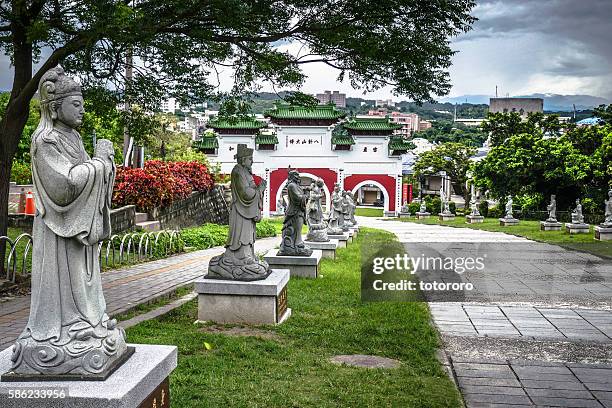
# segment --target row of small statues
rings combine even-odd
[[[608,192],[608,200],[604,200],[605,208],[605,219],[600,225],[605,228],[612,228],[612,188]],[[576,199],[576,206],[571,215],[573,224],[584,224],[584,218],[582,206],[580,199]],[[557,223],[556,210],[556,195],[551,195],[550,203],[547,207],[548,215],[546,222],[553,223]],[[472,189],[472,196],[470,203],[470,216],[480,216],[479,204]],[[508,195],[505,207],[505,219],[513,219],[513,200],[511,195]],[[442,189],[440,190],[441,202],[441,214],[450,214],[449,203]],[[419,213],[426,214],[426,205],[423,199],[421,201]],[[402,208],[402,212],[408,212],[407,205]]]

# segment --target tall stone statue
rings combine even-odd
[[[584,218],[583,213],[582,206],[580,202],[580,199],[576,199],[576,207],[574,211],[573,211],[571,215],[573,224],[583,224],[584,222]]]
[[[514,218],[513,215],[513,200],[511,195],[508,195],[507,197],[507,201],[505,207],[505,209],[506,213],[505,218],[511,219]]]
[[[323,181],[319,178],[317,181],[312,183],[306,208],[306,217],[308,228],[307,241],[322,242],[326,242],[330,240],[327,234],[327,224],[324,218],[321,204],[321,200],[323,196]]]
[[[442,187],[440,189],[441,209],[441,213],[444,214],[451,214],[449,203],[449,201]]]
[[[13,346],[11,375],[35,377],[74,375],[97,377],[106,374],[128,357],[124,331],[107,315],[98,259],[98,243],[111,235],[110,210],[115,172],[113,144],[104,138],[97,142],[93,159],[86,153],[80,135],[76,130],[83,122],[84,104],[80,86],[65,74],[61,67],[56,67],[44,74],[39,85],[41,120],[32,137],[31,148],[32,172],[37,208],[33,226],[33,242],[30,316],[26,327]]]
[[[605,201],[605,217],[604,221],[601,225],[607,228],[611,228],[612,226],[612,190],[611,188],[608,192],[608,200]]]
[[[300,184],[301,179],[297,170],[289,170],[287,188],[289,203],[283,224],[281,245],[277,255],[282,256],[309,256],[313,253],[312,249],[305,245],[301,236],[302,227],[304,224],[306,213],[306,206],[309,196],[308,192],[304,191]]]
[[[347,191],[342,191],[342,210],[344,221],[344,228],[349,229],[349,227],[353,226],[353,224],[351,220],[351,202],[350,197],[349,199],[350,193]]]
[[[475,188],[473,182],[471,185],[471,192],[470,205],[471,211],[470,215],[475,216],[480,216],[480,213],[478,207],[478,202],[476,199]]]
[[[340,189],[340,185],[336,182],[331,198],[331,202],[328,220],[328,234],[335,234],[335,235],[343,233],[344,219],[342,211],[342,195]]]
[[[348,213],[348,219],[350,223],[352,226],[356,226],[357,222],[355,216],[356,205],[353,198],[353,194],[349,191],[347,189],[344,193],[347,201]]]
[[[551,194],[550,203],[547,207],[548,213],[549,211],[548,217],[546,221],[549,222],[557,222],[556,213],[556,196]]]
[[[213,257],[210,262],[206,279],[220,279],[244,281],[264,280],[271,272],[268,264],[257,257],[254,251],[254,245],[256,238],[256,223],[262,219],[262,210],[263,198],[266,187],[266,181],[262,180],[257,186],[252,175],[253,149],[248,148],[245,144],[239,144],[234,158],[238,160],[231,173],[231,186],[232,200],[229,221],[229,233],[225,251],[222,255]]]

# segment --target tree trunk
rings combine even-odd
[[[8,223],[8,206],[9,186],[11,165],[6,165],[12,162],[1,161],[0,166],[0,236],[7,235]],[[4,275],[5,271],[4,265],[6,254],[6,243],[3,239],[0,243],[0,277]]]

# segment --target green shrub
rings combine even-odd
[[[488,210],[488,217],[493,218],[501,218],[504,214],[504,212],[502,208],[498,205],[496,206],[490,207]]]
[[[225,245],[227,239],[229,227],[225,225],[211,224],[205,224],[198,227],[189,228],[182,230],[181,234],[186,246],[195,248],[196,249],[207,249],[216,246]]]
[[[487,217],[489,216],[489,208],[488,201],[483,199],[479,204],[479,211],[482,216]]]
[[[452,201],[450,201],[449,205],[449,209],[452,213],[456,213],[457,209],[456,208],[456,204]]]
[[[409,212],[412,214],[414,214],[420,210],[420,203],[416,202],[413,202],[409,204]]]
[[[276,229],[274,225],[270,221],[266,220],[262,220],[262,221],[256,224],[256,234],[257,238],[261,238],[270,237],[276,236]]]
[[[31,175],[31,169],[29,163],[25,163],[17,161],[12,161],[11,177],[11,181],[21,185],[26,184],[32,184]]]
[[[437,214],[441,212],[441,198],[436,196],[427,203],[427,201],[426,200],[427,207],[427,211],[433,214]]]

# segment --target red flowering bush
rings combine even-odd
[[[147,161],[144,169],[118,168],[113,193],[113,206],[120,206],[134,204],[139,211],[148,211],[156,207],[165,207],[178,200],[186,198],[194,191],[204,191],[213,187],[213,180],[206,166],[196,162],[177,162]]]

